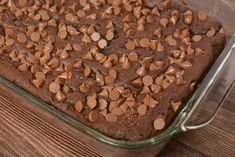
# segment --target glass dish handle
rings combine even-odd
[[[232,88],[234,84],[235,78],[235,34],[232,38],[224,50],[210,70],[192,97],[192,102],[189,102],[192,106],[191,110],[187,114],[185,120],[181,124],[181,129],[184,131],[201,128],[201,127],[205,126],[211,122],[215,117],[217,113],[221,107],[225,99]]]

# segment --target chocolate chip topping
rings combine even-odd
[[[58,84],[59,83],[54,82],[50,83],[49,87],[49,91],[53,93],[57,93],[60,89],[60,85]]]
[[[173,101],[172,100],[171,104],[174,112],[178,112],[177,111],[181,105],[183,103],[180,101],[175,101],[177,102]]]
[[[137,112],[141,115],[145,115],[147,111],[147,106],[145,105],[140,105],[139,107],[138,105]]]
[[[96,94],[94,94],[87,97],[87,104],[89,108],[94,109],[97,105],[97,103],[96,96],[97,98]]]
[[[114,89],[110,91],[109,96],[110,99],[113,100],[118,100],[120,96],[120,95],[119,91],[115,88]]]
[[[27,38],[25,34],[23,33],[19,33],[17,36],[17,40],[21,43],[26,43],[27,42]]]
[[[77,101],[75,104],[75,110],[80,113],[80,111],[81,113],[84,108],[84,106],[82,102],[83,101]]]
[[[116,122],[117,120],[117,116],[116,115],[112,113],[108,113],[105,117],[105,119],[109,122]]]
[[[88,117],[89,121],[94,123],[98,121],[99,119],[99,114],[95,111],[91,111],[88,115]]]
[[[205,21],[208,17],[206,12],[202,11],[198,12],[198,19],[202,21]]]
[[[165,124],[165,120],[162,118],[158,118],[154,120],[154,126],[155,130],[162,130],[164,128]]]

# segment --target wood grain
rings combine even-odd
[[[67,124],[50,114],[35,106],[32,108],[31,104],[25,99],[20,99],[10,91],[4,87],[0,86],[0,144],[0,157],[14,157],[18,156],[31,157],[43,156],[58,157],[77,156],[98,157],[102,156],[92,147],[84,144],[77,136],[79,133],[76,129]],[[162,157],[205,157],[209,156],[224,157],[235,157],[235,111],[234,107],[235,103],[235,87],[226,100],[222,108],[212,123],[204,128],[179,134],[171,141],[159,156]]]

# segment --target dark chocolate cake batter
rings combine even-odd
[[[225,35],[221,23],[203,12],[195,12],[185,7],[167,0],[161,2],[159,7],[147,8],[141,0],[79,0],[6,0],[0,2],[0,75],[56,108],[87,125],[112,138],[130,141],[142,140],[155,136],[167,128],[191,93],[225,46]]]

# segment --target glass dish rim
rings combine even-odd
[[[168,139],[175,134],[182,131],[181,127],[181,123],[183,122],[194,105],[194,103],[197,99],[204,89],[204,84],[209,81],[213,81],[212,79],[213,73],[211,73],[211,71],[215,72],[220,64],[215,64],[218,60],[223,61],[224,57],[229,51],[229,47],[228,45],[235,42],[235,38],[230,38],[232,39],[224,49],[216,60],[215,62],[209,70],[209,71],[202,80],[199,87],[195,90],[191,96],[185,102],[184,106],[181,110],[177,115],[176,117],[167,128],[167,129],[158,135],[155,136],[144,140],[136,141],[132,141],[134,142],[128,141],[118,140],[107,136],[87,126],[81,122],[77,120],[76,120],[65,113],[56,109],[51,107],[52,106],[48,104],[42,100],[34,96],[25,90],[10,82],[0,75],[0,83],[5,86],[9,88],[18,94],[30,100],[34,105],[38,106],[43,109],[59,118],[60,119],[76,128],[80,131],[103,143],[111,145],[116,147],[130,149],[140,148],[152,146],[159,144],[163,142]]]

